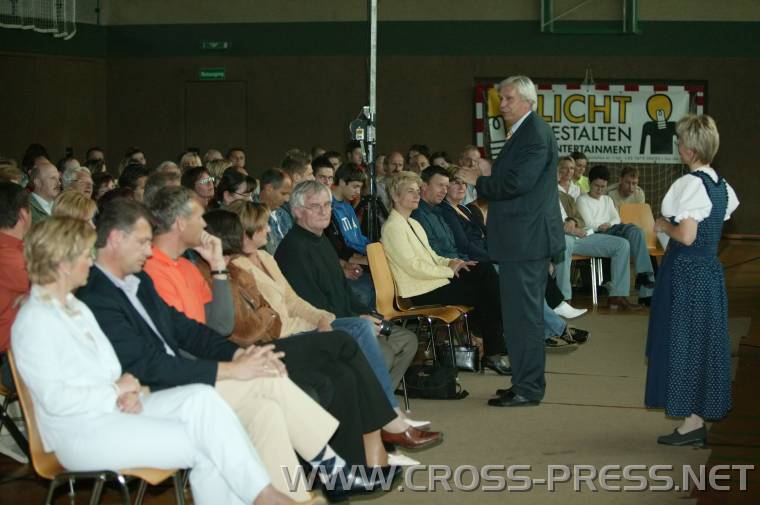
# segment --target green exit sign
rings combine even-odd
[[[223,67],[219,67],[217,68],[204,68],[200,69],[199,74],[199,79],[203,81],[214,80],[226,80],[226,69]]]
[[[224,51],[229,49],[230,45],[229,41],[201,41],[201,49],[209,51]]]

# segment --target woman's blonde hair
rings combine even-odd
[[[47,284],[58,280],[58,268],[61,263],[74,261],[86,250],[91,250],[94,246],[96,238],[96,231],[87,221],[71,217],[52,216],[33,225],[24,240],[24,255],[30,281],[35,284]]]
[[[232,163],[225,159],[220,159],[218,160],[213,160],[206,163],[205,167],[208,173],[215,178],[215,181],[220,181],[224,173],[228,168],[232,166]]]
[[[402,190],[414,183],[421,187],[422,180],[417,173],[409,171],[400,171],[392,176],[388,182],[388,194],[395,203],[396,198],[400,195]]]
[[[54,200],[52,210],[52,216],[69,217],[80,219],[87,221],[92,219],[97,209],[97,205],[94,200],[77,191],[71,190],[66,190],[59,194]]]
[[[676,133],[684,148],[694,151],[695,161],[708,164],[712,162],[719,148],[719,134],[715,121],[709,115],[699,115],[689,114],[677,122],[676,127]]]
[[[250,240],[254,234],[264,229],[268,222],[270,212],[264,204],[247,200],[236,200],[227,207],[228,210],[238,215],[246,235]]]

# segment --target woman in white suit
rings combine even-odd
[[[25,239],[24,252],[32,288],[12,327],[12,347],[20,375],[30,390],[44,447],[54,452],[65,468],[77,471],[146,467],[165,468],[193,468],[189,478],[196,504],[269,504],[294,503],[289,498],[273,488],[268,475],[248,437],[234,414],[213,388],[203,385],[182,386],[150,394],[131,374],[123,374],[114,351],[89,309],[70,293],[85,284],[92,262],[95,231],[86,221],[64,217],[52,217],[36,224]],[[276,371],[270,348],[261,350],[261,365]]]

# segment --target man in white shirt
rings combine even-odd
[[[654,277],[644,233],[641,229],[632,224],[621,224],[620,217],[612,199],[605,194],[609,178],[609,171],[607,167],[602,165],[597,165],[589,171],[590,191],[577,198],[577,208],[586,225],[596,233],[602,233],[622,237],[629,241],[631,258],[633,259],[636,273],[636,286],[639,290],[639,299],[645,302],[650,298],[654,287]]]
[[[608,187],[607,195],[612,199],[618,211],[621,204],[634,203],[645,203],[645,195],[643,190],[638,186],[639,172],[637,168],[632,166],[628,166],[623,168],[620,174],[619,182]]]

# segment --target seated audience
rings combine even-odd
[[[204,215],[208,232],[221,238],[232,289],[235,312],[235,327],[229,339],[243,347],[283,339],[294,346],[305,345],[310,341],[329,338],[332,347],[340,347],[346,334],[331,332],[335,315],[314,307],[296,294],[280,271],[273,257],[259,248],[266,242],[267,210],[262,204],[241,201],[232,205],[241,215],[217,209]],[[341,421],[336,437],[344,430],[364,437],[364,444],[368,462],[385,459],[378,423],[359,430],[358,428],[377,421],[366,408],[391,409],[387,399],[365,358],[351,364],[348,381],[333,381],[337,391],[327,409]],[[406,431],[412,422],[394,412],[384,429],[391,432]],[[311,355],[312,362],[322,368],[331,367],[329,375],[334,377],[333,367],[345,368],[344,360],[325,360],[319,355]],[[241,219],[255,222],[256,232],[249,236],[241,223]],[[390,454],[388,459],[394,465],[399,455]],[[355,416],[367,417],[365,421],[357,422]],[[294,381],[298,384],[300,379],[291,372]],[[392,367],[395,356],[391,351],[390,360]],[[357,399],[357,394],[363,396],[362,402]]]
[[[361,142],[357,141],[351,141],[346,144],[345,153],[345,163],[353,163],[359,167],[363,170],[365,170],[366,166],[364,163],[364,156],[362,148]],[[338,167],[336,165],[335,170],[337,171]]]
[[[85,167],[77,166],[64,170],[62,177],[62,188],[64,191],[69,190],[73,190],[81,193],[89,198],[92,197],[93,191],[93,180],[89,170]]]
[[[407,168],[411,171],[419,174],[428,167],[430,166],[430,162],[426,155],[422,153],[418,153],[411,156],[410,161]]]
[[[102,468],[192,468],[189,479],[195,502],[201,504],[231,503],[235,504],[294,503],[274,488],[263,464],[234,414],[211,387],[197,384],[149,392],[130,372],[124,372],[111,345],[87,306],[72,295],[72,291],[85,284],[93,262],[92,253],[96,238],[96,231],[82,220],[56,216],[36,225],[26,237],[25,256],[33,284],[30,296],[19,312],[12,330],[13,351],[20,375],[31,392],[44,449],[54,453],[66,470],[87,471]],[[267,375],[266,355],[255,362],[262,375]]]
[[[338,318],[331,322],[333,328],[344,330],[355,338],[367,357],[390,402],[399,416],[403,416],[394,393],[395,389],[417,350],[417,337],[407,330],[394,326],[388,338],[378,339],[381,320],[374,317],[372,309],[360,303],[348,287],[346,279],[339,265],[339,258],[324,233],[330,222],[331,197],[328,188],[315,181],[305,181],[298,185],[293,193],[292,208],[296,224],[282,242],[275,256],[278,265],[285,277],[298,295],[315,307],[329,312]],[[388,352],[394,353],[393,363],[394,379],[390,377],[381,352],[381,346],[389,346]]]
[[[209,173],[214,178],[217,188],[224,174],[229,168],[233,168],[234,171],[236,171],[242,175],[248,175],[247,172],[241,171],[238,167],[234,167],[228,160],[224,159],[220,159],[214,160],[208,162],[204,165]]]
[[[460,176],[467,184],[465,197],[463,201],[463,205],[468,205],[477,199],[477,191],[475,186],[475,182],[480,175],[484,172],[480,164],[484,161],[478,147],[473,145],[466,145],[460,155],[458,165],[462,170]]]
[[[575,172],[575,162],[571,156],[563,156],[559,158],[557,175],[558,183],[558,192],[569,195],[574,200],[578,198],[581,194],[581,188],[573,181],[573,175]]]
[[[444,151],[438,151],[431,154],[430,160],[432,164],[440,167],[446,169],[452,164],[447,153]]]
[[[335,184],[332,188],[332,217],[326,233],[337,253],[349,286],[360,303],[371,308],[375,307],[375,293],[366,255],[366,247],[371,241],[363,234],[358,216],[351,203],[361,194],[362,188],[366,180],[366,175],[355,165],[351,163],[344,163],[335,174]]]
[[[342,158],[340,153],[336,151],[328,151],[322,155],[329,160],[332,165],[334,170],[337,170],[343,162]]]
[[[52,216],[65,217],[70,217],[83,220],[90,223],[94,226],[94,218],[97,211],[97,202],[77,191],[69,190],[61,193],[54,201],[52,212]]]
[[[92,198],[97,201],[106,193],[116,187],[116,181],[110,173],[106,172],[101,172],[93,174],[93,191]]]
[[[252,201],[258,185],[258,181],[253,177],[245,175],[233,168],[224,172],[217,186],[214,197],[212,207],[217,208],[226,208],[235,201],[240,200]]]
[[[29,293],[29,280],[23,255],[23,240],[32,223],[30,200],[30,194],[19,185],[10,182],[0,181],[0,380],[5,387],[11,391],[15,389],[6,360],[6,353],[10,344],[10,330],[20,306],[20,301]]]
[[[424,227],[410,215],[420,204],[420,189],[421,179],[415,173],[401,172],[391,180],[389,190],[395,206],[382,229],[382,242],[399,293],[402,297],[411,299],[415,305],[443,304],[448,305],[465,305],[474,307],[473,317],[482,334],[484,343],[485,363],[492,366],[499,374],[508,374],[512,370],[501,360],[505,345],[502,325],[498,279],[488,265],[460,259],[453,245],[453,256],[443,258],[431,247]],[[436,226],[446,226],[442,221]],[[437,166],[428,170],[440,170]]]
[[[147,178],[144,188],[143,198],[143,202],[146,206],[150,206],[153,198],[162,188],[169,186],[181,186],[181,178],[179,173],[171,171],[165,172],[156,171]]]
[[[333,186],[335,169],[334,169],[332,164],[328,158],[324,156],[321,156],[313,159],[312,164],[315,181],[316,180],[329,188]]]
[[[32,214],[32,218],[33,222],[37,222],[49,217],[52,211],[52,205],[55,198],[61,192],[61,186],[60,175],[56,167],[48,161],[42,161],[39,163],[35,164],[30,173],[30,180],[34,188],[30,199]]]
[[[4,160],[0,160],[0,181],[5,181],[12,182],[18,185],[22,185],[22,181],[25,181],[25,176],[21,170],[15,165],[15,161],[11,160]]]
[[[126,160],[126,164],[136,163],[143,166],[147,166],[147,161],[143,150],[138,147],[129,147],[125,152],[124,160]]]
[[[638,186],[639,176],[639,172],[637,168],[633,166],[626,166],[620,171],[619,182],[608,187],[607,194],[613,201],[619,212],[621,204],[634,203],[645,203],[645,195],[643,190]]]
[[[96,159],[94,160],[90,160],[86,161],[85,165],[91,173],[93,177],[98,174],[107,172],[107,167],[104,159]]]
[[[140,270],[151,253],[151,214],[141,203],[130,200],[115,200],[101,210],[97,224],[97,258],[86,285],[76,295],[87,304],[110,341],[123,368],[154,391],[187,384],[206,384],[214,387],[236,413],[261,456],[276,489],[302,501],[308,498],[303,481],[290,490],[283,473],[283,466],[294,476],[299,465],[294,450],[314,466],[326,465],[328,474],[339,472],[346,462],[327,445],[339,423],[284,375],[283,353],[274,351],[270,346],[243,350],[209,328],[189,318],[166,304],[158,294],[150,277]],[[207,250],[219,250],[219,240],[212,238],[203,242]],[[164,188],[165,193],[182,188]],[[197,211],[201,212],[200,204],[195,203]],[[187,353],[198,359],[187,358]]]
[[[181,171],[184,172],[189,168],[200,167],[204,166],[201,159],[197,152],[193,151],[188,151],[183,154],[180,158],[178,164]]]
[[[202,165],[196,167],[191,167],[184,171],[181,177],[181,185],[193,191],[200,199],[204,208],[208,208],[209,204],[213,198],[215,190],[214,179]]]
[[[590,190],[590,183],[589,178],[585,175],[588,165],[588,159],[582,152],[576,151],[570,155],[575,162],[575,167],[573,175],[573,182],[578,185],[582,193],[588,193]]]
[[[127,188],[133,190],[133,198],[139,202],[143,202],[144,189],[148,176],[148,171],[144,164],[136,163],[129,163],[124,169],[118,179],[118,184],[119,188]]]
[[[104,161],[105,158],[104,151],[101,147],[94,146],[87,149],[85,157],[86,163],[93,161]]]
[[[270,254],[274,254],[277,248],[287,232],[292,226],[292,219],[290,212],[276,213],[274,212],[289,201],[293,185],[292,178],[279,169],[271,169],[266,171],[261,175],[260,184],[259,201],[267,206],[270,212],[269,225],[271,230],[269,234],[266,249]]]
[[[207,150],[203,157],[203,163],[208,169],[208,164],[211,162],[225,160],[224,156],[222,154],[219,150],[211,148]]]
[[[654,277],[652,265],[649,256],[644,232],[634,224],[622,224],[618,213],[611,198],[604,194],[609,180],[609,171],[606,166],[599,165],[592,168],[589,174],[591,188],[589,192],[580,196],[577,200],[577,210],[588,228],[595,232],[624,238],[629,242],[631,259],[633,260],[636,273],[636,287],[639,291],[639,299],[646,303],[651,297],[654,286]]]
[[[244,149],[240,147],[232,147],[228,149],[225,157],[232,165],[242,171],[246,171],[246,153]]]
[[[154,172],[161,173],[173,173],[177,175],[177,176],[181,176],[182,172],[179,167],[175,162],[170,160],[166,160],[159,164],[156,168]]]

